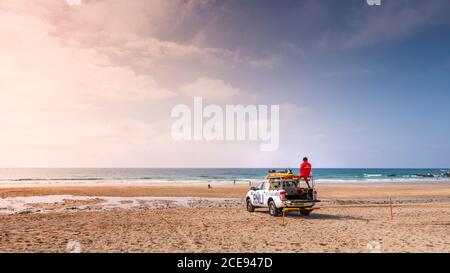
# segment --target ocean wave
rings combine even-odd
[[[263,179],[238,179],[240,178],[232,179],[204,179],[182,178],[153,178],[149,179],[129,178],[116,178],[112,179],[108,178],[90,179],[80,179],[76,178],[64,179],[58,179],[54,178],[48,179],[42,179],[39,178],[35,179],[0,179],[0,184],[34,185],[62,185],[85,184],[98,184],[100,185],[105,183],[110,184],[137,184],[135,185],[144,184],[202,184],[206,183],[217,184],[229,184],[246,185],[258,183],[264,181]]]
[[[384,175],[380,174],[364,174],[365,177],[381,177]]]
[[[136,170],[132,169],[68,170],[53,169],[43,170],[33,170],[31,169],[19,170],[0,169],[0,184],[32,185],[33,184],[44,185],[85,184],[165,184],[174,184],[178,183],[187,184],[199,184],[203,183],[224,184],[236,184],[245,185],[257,183],[263,181],[267,171],[263,169],[254,170],[240,169],[190,169],[184,170],[176,169],[172,170],[160,169]],[[368,183],[385,182],[389,183],[396,182],[449,182],[450,178],[445,175],[447,169],[335,169],[316,169],[314,175],[314,180],[321,183]]]
[[[3,179],[0,181],[14,181],[18,182],[25,181],[23,182],[30,181],[87,181],[104,180],[104,178],[19,178],[17,179]]]
[[[450,179],[446,178],[420,178],[408,177],[405,177],[401,178],[380,178],[374,179],[376,178],[356,179],[339,179],[327,178],[323,179],[321,178],[315,179],[315,182],[322,183],[429,183],[427,182],[433,183],[437,182],[448,183],[450,182]]]

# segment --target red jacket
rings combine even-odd
[[[310,176],[312,167],[310,163],[306,161],[304,161],[300,166],[299,176],[303,178],[308,178]]]

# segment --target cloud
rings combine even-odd
[[[120,51],[121,57],[128,56],[132,59],[139,58],[143,58],[151,62],[168,60],[179,61],[190,61],[205,64],[223,63],[230,59],[233,54],[234,53],[225,49],[215,48],[202,48],[192,45],[185,45],[168,41],[164,41],[150,37],[150,38],[139,39],[126,41],[120,47]],[[107,53],[117,53],[115,52],[109,52],[109,47],[99,49]]]
[[[109,59],[94,49],[85,49],[61,47],[58,41],[51,34],[54,28],[45,22],[28,15],[17,14],[0,10],[0,32],[7,34],[0,39],[1,58],[3,62],[1,75],[2,79],[3,96],[34,98],[38,100],[49,99],[53,104],[60,99],[64,101],[121,100],[161,99],[170,97],[172,93],[158,86],[154,79],[149,75],[137,75],[130,67],[112,64]],[[23,30],[32,30],[32,32],[24,34]]]
[[[186,67],[195,67],[203,63],[208,69],[222,63],[235,63],[235,52],[219,48],[197,46],[170,39],[158,38],[159,33],[173,29],[171,18],[177,22],[177,17],[182,11],[186,18],[204,5],[193,3],[184,11],[179,10],[167,1],[161,1],[161,7],[153,1],[143,8],[142,1],[83,1],[80,6],[69,7],[62,1],[4,1],[0,3],[0,95],[0,126],[7,129],[0,137],[0,148],[3,154],[0,165],[17,167],[74,166],[90,167],[101,166],[167,166],[173,163],[173,158],[182,153],[199,152],[184,143],[173,144],[170,134],[170,107],[178,101],[176,96],[182,93],[184,97],[198,95],[220,102],[236,99],[243,91],[217,77],[210,77],[198,73],[184,85],[179,75],[186,71]],[[153,70],[163,71],[171,83],[171,87],[160,82],[161,75],[154,75]],[[204,144],[203,149],[211,151],[213,144]],[[139,69],[142,63],[145,69]]]
[[[280,65],[280,58],[271,55],[260,57],[245,56],[237,49],[230,49],[209,46],[207,36],[199,42],[197,38],[202,36],[202,25],[208,25],[208,21],[214,21],[216,15],[211,6],[212,0],[158,0],[146,1],[134,0],[126,1],[116,0],[82,1],[82,5],[70,6],[63,1],[41,0],[32,1],[16,0],[6,0],[0,3],[0,9],[30,16],[52,26],[51,35],[57,41],[67,47],[81,49],[94,49],[109,58],[111,62],[124,63],[134,69],[144,66],[145,69],[160,65],[164,61],[166,66],[171,64],[174,70],[179,63],[187,63],[197,66],[202,65],[209,70],[213,67],[233,67],[244,64],[252,68],[272,68]]]
[[[162,110],[158,105],[172,97],[175,93],[164,88],[149,74],[138,74],[129,65],[113,63],[110,58],[94,48],[83,47],[81,48],[64,46],[55,34],[55,27],[46,20],[29,14],[0,9],[0,59],[2,60],[0,68],[0,123],[3,128],[7,128],[0,137],[0,144],[4,157],[0,163],[16,166],[35,166],[39,163],[60,166],[82,160],[94,153],[102,153],[109,149],[123,152],[147,146],[150,140],[161,143],[159,130],[162,126],[157,122],[151,121],[148,117],[155,116]],[[144,103],[152,107],[141,116],[135,117],[136,113],[134,109]],[[69,154],[74,158],[68,159]]]
[[[351,17],[349,23],[350,31],[344,34],[340,38],[340,43],[346,48],[351,48],[374,45],[383,42],[396,40],[404,38],[411,34],[418,29],[425,26],[441,22],[443,20],[448,20],[448,13],[450,10],[450,6],[449,2],[444,0],[430,1],[408,1],[400,0],[398,1],[385,1],[380,8],[369,7],[366,12],[361,12]]]
[[[296,5],[294,22],[296,30],[293,34],[282,35],[280,39],[282,39],[281,48],[293,54],[301,54],[305,56],[315,55],[320,56],[324,53],[339,50],[350,50],[381,45],[402,40],[409,37],[420,29],[450,21],[450,2],[446,0],[425,1],[421,0],[400,0],[382,1],[382,5],[374,7],[367,5],[364,0],[359,1],[320,1],[303,1]]]
[[[261,68],[272,69],[279,67],[281,64],[281,57],[275,55],[271,55],[264,58],[254,59],[252,59],[248,60],[249,63],[251,67],[257,68]]]
[[[64,45],[73,48],[94,48],[105,55],[128,57],[132,60],[140,57],[159,60],[164,59],[206,61],[212,59],[226,57],[231,53],[226,49],[196,46],[178,41],[176,35],[181,29],[185,29],[184,23],[195,14],[200,7],[207,5],[210,1],[184,1],[180,0],[166,1],[162,0],[144,1],[133,0],[129,1],[112,0],[104,1],[84,1],[78,6],[69,6],[63,1],[40,0],[34,1],[14,1],[7,0],[0,2],[0,9],[30,16],[52,26],[51,35]],[[159,37],[166,35],[166,39]],[[131,61],[128,65],[134,65]]]
[[[222,80],[218,79],[200,78],[195,81],[189,84],[184,85],[180,87],[181,93],[188,97],[192,97],[196,96],[216,102],[220,102],[228,100],[236,97],[242,91],[230,85],[232,84],[227,83]]]
[[[290,42],[282,42],[280,45],[280,47],[284,50],[292,53],[297,54],[303,55],[305,53],[304,49],[303,49],[298,45],[294,43]]]

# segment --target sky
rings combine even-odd
[[[308,156],[315,167],[357,168],[378,168],[450,167],[450,2],[446,0],[382,0],[381,6],[368,6],[365,0],[284,0],[280,1],[258,0],[148,0],[0,0],[0,167],[296,167],[303,156]],[[171,109],[178,104],[193,105],[193,96],[202,96],[207,104],[280,105],[280,144],[276,151],[262,152],[258,141],[175,141],[171,135]]]

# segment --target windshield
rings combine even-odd
[[[258,184],[257,185],[255,188],[257,190],[262,190],[264,185],[264,182],[262,182]]]

